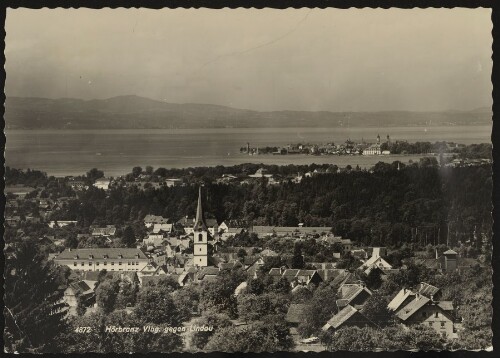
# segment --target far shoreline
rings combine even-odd
[[[411,161],[418,162],[420,158],[429,157],[434,157],[438,159],[439,155],[435,154],[417,154],[413,155],[401,154],[377,155],[364,156],[360,155],[347,155],[343,156],[329,155],[316,156],[304,154],[276,156],[270,155],[247,155],[241,154],[232,158],[238,157],[242,159],[258,158],[261,159],[268,158],[277,159],[281,158],[291,160],[288,162],[275,162],[271,160],[265,161],[260,160],[223,163],[207,165],[185,166],[175,166],[153,165],[150,163],[134,164],[124,167],[115,169],[97,165],[96,168],[104,171],[106,177],[116,177],[123,176],[129,173],[133,166],[139,166],[144,167],[151,165],[155,169],[162,167],[169,169],[212,168],[219,166],[230,167],[240,165],[259,165],[268,166],[272,165],[281,166],[298,165],[296,166],[309,165],[323,165],[327,164],[336,165],[342,169],[349,165],[354,168],[358,165],[362,169],[371,169],[377,162],[392,163],[399,160],[402,164],[407,164]],[[66,169],[60,169],[36,167],[17,166],[6,163],[5,165],[13,168],[25,170],[27,169],[38,170],[44,172],[49,176],[60,178],[83,175],[92,168]],[[304,161],[294,163],[293,159],[303,159]],[[368,160],[368,163],[362,163],[361,160]],[[350,161],[347,159],[355,159]]]

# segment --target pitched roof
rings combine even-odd
[[[454,307],[453,306],[453,302],[451,301],[441,301],[437,304],[442,310],[447,311],[453,311]]]
[[[309,263],[309,264],[317,269],[335,269],[336,265],[336,263],[330,262],[311,262],[313,263]]]
[[[164,223],[168,223],[169,219],[161,216],[151,215],[149,214],[145,216],[144,221],[144,222],[149,223],[156,223],[160,224]]]
[[[268,274],[270,276],[281,276],[282,274],[282,272],[280,268],[271,268]]]
[[[165,231],[169,232],[172,230],[173,224],[163,223],[155,223],[153,226],[153,233],[158,233],[161,231]]]
[[[440,289],[432,285],[423,282],[419,284],[417,288],[417,292],[429,298],[432,296],[436,295],[440,290]]]
[[[332,279],[340,278],[345,277],[346,274],[347,276],[347,271],[344,269],[318,269],[317,271],[321,278],[325,281]]]
[[[323,328],[324,331],[330,327],[337,329],[353,316],[353,315],[357,313],[359,311],[351,305],[347,305],[335,315],[331,318]]]
[[[74,282],[70,284],[70,288],[71,286],[75,291],[79,293],[83,293],[87,291],[91,291],[91,287],[84,281],[83,280],[75,282]]]
[[[310,276],[314,275],[317,271],[318,270],[305,269],[301,269],[297,272],[297,276]]]
[[[388,305],[388,309],[393,311],[397,311],[404,302],[406,300],[410,297],[416,295],[411,290],[407,289],[403,289],[398,292],[398,293],[391,301]]]
[[[86,281],[98,281],[99,273],[101,272],[97,271],[83,271],[82,274],[82,279]]]
[[[348,299],[349,301],[353,299],[360,293],[364,290],[371,294],[371,293],[367,288],[360,284],[344,284],[341,288],[341,294],[343,299]]]
[[[294,279],[299,271],[298,269],[287,269],[283,272],[282,277],[283,277],[290,281],[290,280]]]
[[[114,235],[116,231],[116,228],[113,226],[108,226],[106,227],[99,227],[93,228],[92,233],[92,235]]]
[[[384,259],[380,256],[372,255],[365,263],[360,266],[360,270],[362,268],[367,268],[371,266],[376,265],[377,261],[380,261],[385,266],[391,267],[392,269],[392,265],[391,265]]]
[[[84,248],[82,249],[76,249],[66,250],[59,254],[59,256],[54,260],[74,260],[77,256],[77,259],[83,259],[87,260],[91,256],[96,259],[103,259],[107,254],[107,258],[112,259],[118,259],[120,254],[122,259],[147,259],[146,255],[139,249],[135,248]]]
[[[421,308],[429,302],[430,302],[430,299],[424,296],[420,295],[417,296],[417,297],[397,313],[396,314],[401,320],[405,321],[409,318]]]
[[[337,299],[336,302],[336,304],[338,308],[342,308],[348,305],[349,304],[349,300],[347,299]]]
[[[187,217],[183,217],[176,222],[179,224],[180,224],[185,227],[189,227],[193,225],[194,225],[194,219],[192,219]]]
[[[208,230],[207,225],[204,218],[204,215],[202,207],[202,194],[201,185],[199,188],[198,204],[197,205],[196,217],[195,221],[194,230],[202,229],[202,230],[206,231]]]
[[[458,253],[453,250],[450,249],[446,251],[442,254],[447,255],[458,255]]]
[[[253,226],[252,228],[252,232],[264,234],[271,233],[273,232],[273,226]]]
[[[214,276],[218,275],[220,271],[218,267],[205,267],[198,275],[198,279],[203,279],[208,276]]]
[[[303,321],[303,317],[304,311],[307,306],[307,304],[291,304],[288,309],[285,319],[287,322],[294,323],[299,323]]]

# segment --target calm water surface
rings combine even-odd
[[[331,163],[343,166],[349,164],[354,166],[369,167],[381,160],[387,161],[400,160],[406,162],[410,160],[418,160],[419,156],[324,156],[290,155],[285,156],[265,155],[248,156],[239,153],[239,149],[249,142],[251,147],[280,146],[292,143],[322,143],[331,142],[340,143],[349,138],[356,141],[374,142],[378,133],[384,139],[388,133],[392,140],[425,141],[452,141],[466,144],[491,142],[491,126],[456,126],[452,127],[396,127],[379,129],[375,128],[290,128],[252,129],[230,128],[219,129],[135,130],[6,130],[7,141],[5,151],[6,165],[17,168],[30,168],[42,170],[57,176],[82,174],[94,167],[104,170],[106,175],[115,176],[130,172],[133,166],[173,167],[178,168],[188,167],[224,165],[228,166],[242,163],[291,164]]]

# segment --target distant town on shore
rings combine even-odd
[[[283,147],[277,146],[255,147],[251,147],[250,143],[240,149],[240,153],[252,155],[264,154],[283,155],[301,154],[316,155],[385,155],[396,154],[400,155],[415,154],[432,154],[447,155],[448,158],[453,157],[452,160],[459,156],[467,156],[471,159],[478,159],[478,154],[482,155],[484,159],[488,159],[492,155],[487,152],[491,151],[488,144],[479,144],[467,145],[460,143],[442,141],[433,143],[427,142],[420,142],[410,143],[405,140],[401,140],[391,141],[389,134],[387,134],[385,142],[381,142],[381,138],[378,134],[375,143],[366,142],[363,138],[360,143],[347,139],[344,143],[336,144],[332,142],[328,143],[320,144],[301,143],[291,144]]]

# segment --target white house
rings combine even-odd
[[[362,270],[367,274],[368,274],[370,273],[372,269],[377,268],[381,270],[388,270],[392,269],[392,265],[390,265],[387,261],[382,258],[381,253],[385,252],[385,248],[375,247],[374,247],[372,252],[372,256],[367,260],[358,268]]]
[[[144,245],[156,247],[161,246],[165,239],[163,235],[164,234],[149,234],[147,238],[143,240]]]
[[[162,223],[158,223],[153,225],[153,233],[156,234],[160,232],[164,232],[169,233],[172,231],[173,225],[174,224]]]
[[[161,216],[151,215],[146,215],[144,219],[144,223],[147,228],[151,228],[154,224],[167,224],[169,220],[168,218],[165,218]]]

